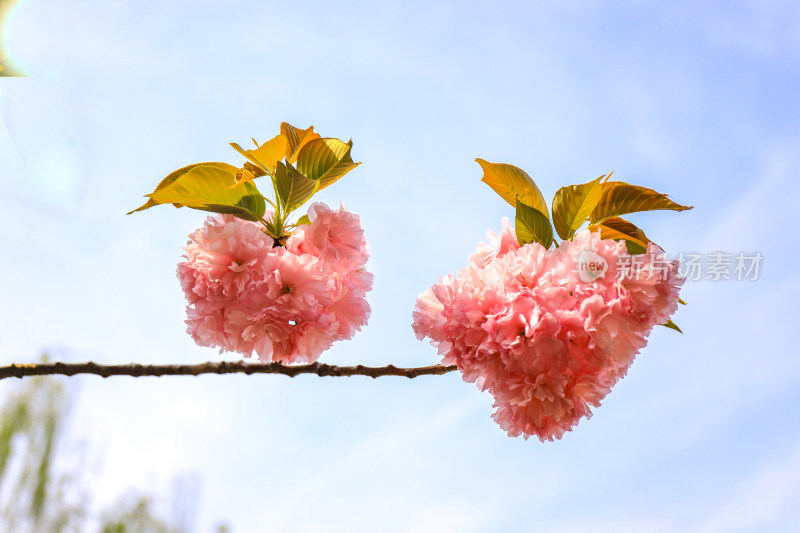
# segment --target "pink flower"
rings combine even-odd
[[[588,418],[620,377],[624,376],[638,351],[646,345],[647,336],[654,325],[666,321],[675,309],[681,281],[675,278],[676,265],[667,263],[663,277],[648,267],[639,279],[621,279],[617,274],[627,253],[624,243],[601,239],[597,233],[583,232],[551,251],[534,242],[520,247],[506,220],[499,238],[490,234],[491,245],[480,244],[469,265],[455,275],[448,275],[419,296],[413,316],[415,332],[420,339],[428,337],[441,355],[444,364],[456,364],[464,377],[495,397],[495,420],[512,436],[538,436],[542,441],[560,438],[584,417]],[[608,265],[604,275],[591,279],[581,275],[582,262],[589,252],[594,261]],[[649,265],[662,250],[650,245],[646,253],[635,257]]]
[[[222,351],[235,351],[246,356],[256,355],[261,361],[279,361],[285,363],[313,363],[334,341],[351,338],[367,321],[371,309],[364,298],[371,287],[372,277],[363,267],[367,259],[367,248],[357,217],[341,208],[335,212],[320,203],[312,208],[324,215],[315,217],[311,234],[317,239],[307,244],[305,231],[299,231],[289,239],[291,245],[273,247],[273,240],[263,232],[258,224],[237,219],[229,215],[216,215],[208,218],[204,227],[192,234],[186,248],[186,260],[178,265],[178,276],[187,299],[187,331],[200,346],[218,347]],[[323,242],[320,235],[324,226],[338,228],[344,236]]]
[[[235,298],[246,293],[264,279],[260,266],[272,249],[273,239],[262,232],[257,224],[236,219],[231,215],[209,217],[203,228],[190,235],[190,240],[185,248],[187,261],[179,265],[179,279],[190,303],[203,299],[226,299]]]
[[[328,307],[335,321],[338,334],[346,338],[350,338],[366,323],[371,310],[365,299],[365,294],[371,289],[372,275],[365,271],[361,270],[352,272],[345,276],[337,274],[331,276],[328,281],[329,287],[336,296]]]
[[[520,246],[513,228],[511,226],[508,218],[504,217],[501,221],[502,229],[499,235],[491,231],[487,231],[487,236],[490,243],[478,243],[476,252],[470,257],[470,261],[477,266],[485,266],[495,258],[499,256],[501,257],[510,251],[514,251],[520,248]]]
[[[336,272],[348,272],[364,265],[368,256],[367,244],[364,238],[358,215],[352,214],[342,205],[335,211],[322,203],[313,203],[308,210],[308,217],[311,223],[307,225],[300,225],[287,243],[288,249],[295,253],[309,254],[320,258],[328,262]]]
[[[331,303],[332,295],[328,290],[327,280],[319,274],[325,271],[325,266],[320,259],[309,254],[295,255],[281,247],[275,247],[269,255],[269,261],[265,261],[262,266],[267,273],[265,286],[259,302],[262,308],[266,304],[280,306],[293,311],[303,311],[321,308]]]

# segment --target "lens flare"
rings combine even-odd
[[[8,26],[15,7],[20,3],[18,0],[0,0],[0,77],[19,77],[25,75],[18,65],[15,65],[8,51]]]

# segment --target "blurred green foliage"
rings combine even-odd
[[[58,453],[67,425],[71,395],[56,377],[37,377],[23,379],[11,394],[7,395],[0,410],[0,533],[65,533],[93,531],[100,533],[190,533],[188,526],[174,524],[157,514],[153,498],[131,490],[110,508],[94,514],[90,508],[91,494],[87,493],[81,461],[58,461],[65,458]],[[217,533],[228,532],[227,526],[221,525],[216,528]],[[182,497],[179,491],[175,497]]]

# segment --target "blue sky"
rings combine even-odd
[[[682,297],[691,303],[675,316],[685,335],[661,328],[597,413],[558,443],[508,438],[490,419],[491,399],[454,374],[413,380],[260,376],[143,379],[79,377],[74,429],[103,460],[91,475],[98,506],[131,485],[163,493],[176,475],[194,476],[200,483],[198,529],[206,532],[216,518],[226,518],[236,531],[444,531],[663,532],[794,531],[800,526],[800,436],[795,407],[800,399],[800,369],[794,339],[798,290],[795,226],[800,158],[800,9],[795,2],[621,2],[417,3],[119,2],[22,0],[3,28],[2,41],[29,78],[0,78],[0,207],[5,215],[0,258],[0,361],[32,361],[45,348],[61,359],[112,362],[196,362],[221,358],[214,350],[196,347],[184,331],[184,301],[174,272],[187,234],[203,223],[203,213],[164,207],[125,217],[165,174],[192,162],[241,160],[226,143],[271,138],[283,120],[354,142],[353,156],[364,164],[320,196],[360,213],[372,251],[369,267],[375,275],[370,325],[352,340],[339,343],[321,359],[330,363],[421,365],[437,363],[435,349],[416,340],[410,327],[414,299],[440,276],[462,267],[478,242],[512,210],[483,183],[475,157],[518,165],[533,175],[548,200],[561,185],[584,182],[613,169],[617,178],[655,188],[696,209],[683,213],[655,212],[633,217],[668,252],[760,251],[765,257],[758,282],[687,282]]]

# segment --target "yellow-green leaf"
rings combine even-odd
[[[284,208],[286,212],[290,212],[298,208],[310,198],[318,189],[318,182],[308,178],[303,175],[291,165],[285,165],[278,161],[275,177],[279,201]]]
[[[334,138],[317,138],[304,145],[297,156],[297,170],[308,178],[319,182],[318,191],[330,185],[360,164],[353,162],[351,155],[352,141],[346,143]]]
[[[253,150],[246,150],[235,143],[230,143],[232,147],[247,158],[258,167],[271,174],[274,174],[277,162],[281,160],[286,152],[288,144],[288,139],[282,134],[280,134]]]
[[[681,211],[691,209],[692,207],[678,204],[668,198],[668,196],[651,189],[622,182],[615,181],[602,184],[600,200],[590,216],[590,222],[595,223],[608,218],[641,211],[662,210],[670,210]]]
[[[628,250],[631,255],[637,255],[645,252],[648,244],[650,240],[641,229],[630,222],[619,217],[612,217],[606,219],[599,223],[588,226],[591,231],[599,231],[601,239],[625,240]]]
[[[285,153],[286,161],[292,165],[296,162],[300,151],[307,143],[320,138],[319,134],[313,132],[313,125],[304,130],[297,128],[288,123],[283,122],[280,127],[281,134],[287,138],[287,145]]]
[[[544,213],[517,200],[516,205],[515,230],[520,245],[524,245],[536,241],[546,248],[550,247],[553,241],[553,231],[550,221]]]
[[[288,143],[287,139],[284,135],[280,134],[263,144],[256,149],[251,151],[254,158],[261,162],[274,174],[277,162],[283,159]]]
[[[266,209],[265,199],[251,182],[245,182],[231,187],[235,182],[236,168],[228,165],[229,168],[222,168],[216,164],[199,164],[188,170],[171,183],[148,195],[155,204],[169,203],[201,210],[233,215],[248,220],[258,220],[262,218]]]
[[[500,163],[490,163],[480,158],[476,159],[484,171],[483,181],[488,185],[512,206],[516,206],[518,200],[524,204],[540,211],[549,220],[548,210],[543,196],[538,187],[528,174],[516,166]]]
[[[252,157],[251,152],[253,151],[242,148],[238,143],[229,143],[231,147],[232,147],[238,152],[245,157],[255,166],[259,168],[266,173],[266,169],[264,165],[254,158]]]
[[[307,214],[306,215],[302,215],[297,221],[295,224],[297,226],[303,225],[307,225],[311,224],[311,222]]]
[[[256,178],[266,175],[266,171],[259,167],[248,161],[237,171],[235,176],[236,180],[236,183],[247,181],[251,181]],[[232,185],[235,186],[236,184]]]
[[[683,333],[681,329],[670,319],[669,321],[663,324],[659,324],[661,325],[668,328],[672,329],[680,333]]]
[[[563,187],[556,192],[552,203],[553,223],[558,234],[563,239],[571,239],[597,205],[600,199],[601,187],[601,180],[606,176],[604,175],[588,183]]]
[[[160,182],[155,188],[154,193],[174,183],[179,178],[194,168],[201,166],[208,166],[215,167],[227,173],[233,172],[235,174],[238,170],[231,165],[225,163],[213,162],[208,162],[204,163],[198,163],[186,166],[171,173]],[[127,213],[128,215],[134,212],[141,211],[162,203],[154,200],[151,198],[141,206]],[[182,207],[182,204],[176,204],[175,207]]]

